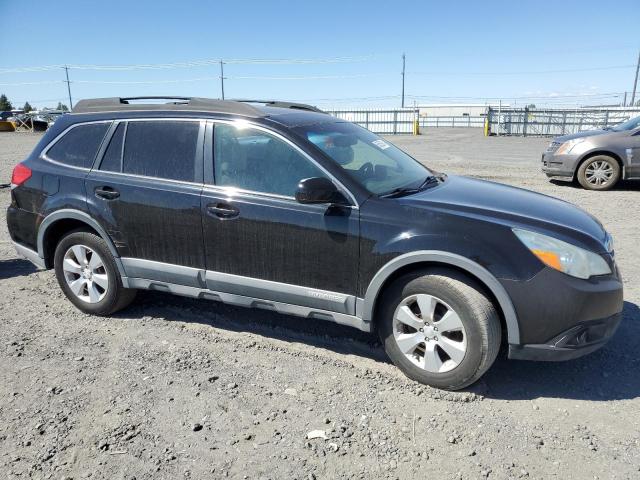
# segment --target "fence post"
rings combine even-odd
[[[369,113],[370,112],[366,111],[365,116],[365,127],[368,131],[369,127]]]
[[[395,135],[397,132],[397,111],[394,111],[393,114],[393,134]]]
[[[523,136],[525,137],[527,136],[528,116],[528,110],[529,112],[528,106],[524,109],[523,128]]]
[[[485,126],[484,130],[485,136],[486,137],[490,136],[491,132],[492,111],[491,107],[488,107],[485,119]]]

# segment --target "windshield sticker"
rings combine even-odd
[[[391,146],[379,138],[378,140],[376,140],[372,141],[372,145],[373,144],[382,150],[384,150],[390,147]]]

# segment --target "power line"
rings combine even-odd
[[[181,62],[146,64],[105,65],[95,64],[78,64],[34,66],[7,68],[0,69],[0,73],[24,73],[46,71],[50,71],[66,67],[70,69],[81,70],[111,70],[115,71],[138,70],[172,69],[179,68],[188,68],[208,66],[216,66],[220,63],[220,58],[214,59],[194,60]],[[295,65],[341,63],[355,63],[368,61],[380,55],[366,55],[364,56],[290,59],[283,58],[269,59],[244,59],[240,58],[234,59],[224,59],[224,63],[231,64],[258,64]]]
[[[508,95],[489,97],[454,96],[435,96],[413,95],[408,95],[409,97],[414,98],[441,99],[460,99],[483,100],[513,99],[517,100],[536,99],[547,99],[552,100],[556,98],[595,98],[602,97],[607,98],[623,96],[623,92],[613,92],[611,93],[591,93],[579,94],[535,96],[506,96]]]
[[[224,79],[251,80],[280,80],[284,81],[289,80],[293,81],[300,80],[319,80],[338,79],[361,78],[383,76],[387,74],[381,73],[374,73],[371,74],[333,75],[286,76],[224,76]],[[110,84],[116,85],[169,84],[219,80],[219,76],[202,77],[181,79],[156,80],[140,81],[131,80],[123,81],[82,80],[75,80],[71,83],[84,84],[108,85]],[[0,83],[0,86],[19,86],[40,85],[66,83],[65,79],[55,81],[29,82],[4,83]]]
[[[451,71],[447,72],[443,71],[425,72],[408,72],[409,74],[414,75],[426,76],[431,75],[458,75],[462,76],[471,75],[488,75],[488,76],[513,75],[550,74],[557,73],[568,73],[592,71],[601,71],[621,69],[627,69],[634,68],[636,65],[620,65],[616,66],[611,66],[570,69],[548,70],[526,71],[520,71],[504,72],[496,71],[474,72],[455,72]]]

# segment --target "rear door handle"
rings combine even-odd
[[[239,212],[238,208],[226,203],[219,202],[214,204],[208,204],[206,208],[209,215],[214,216],[218,218],[225,219],[234,218],[238,216]]]
[[[108,200],[113,200],[119,197],[120,193],[116,190],[111,187],[105,186],[101,187],[96,187],[94,191],[96,196]]]

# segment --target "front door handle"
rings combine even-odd
[[[208,204],[206,208],[209,215],[214,216],[221,219],[228,219],[237,217],[239,214],[239,209],[227,203],[218,202],[220,203]]]
[[[120,193],[116,190],[111,187],[107,186],[101,187],[96,187],[94,191],[96,196],[107,200],[113,200],[119,197]]]

